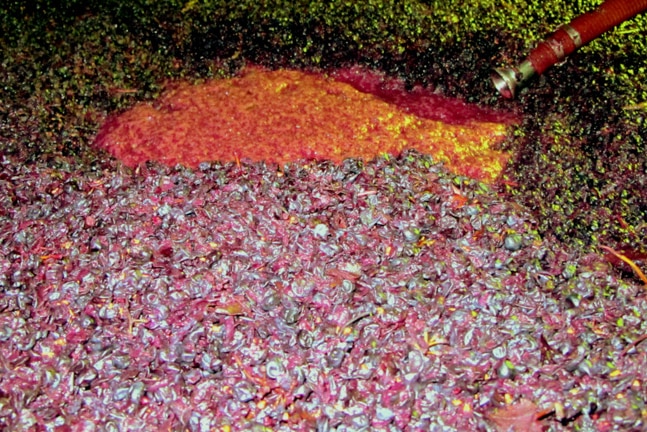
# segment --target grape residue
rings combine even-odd
[[[158,161],[167,165],[181,164],[196,168],[201,162],[250,160],[281,164],[304,159],[327,160],[339,163],[348,158],[372,159],[381,155],[399,155],[404,149],[414,149],[432,156],[453,172],[488,182],[498,177],[509,158],[509,154],[496,150],[496,146],[505,135],[509,120],[475,107],[421,90],[407,93],[396,79],[381,84],[376,80],[377,75],[355,70],[342,71],[333,78],[322,75],[293,70],[269,71],[254,67],[245,69],[238,77],[212,80],[203,84],[176,83],[155,101],[141,104],[107,121],[100,130],[95,142],[97,146],[105,149],[131,167],[147,161]]]

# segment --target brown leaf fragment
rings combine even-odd
[[[487,415],[488,419],[493,422],[495,427],[498,432],[542,432],[542,424],[536,420],[538,409],[536,405],[530,401],[522,399],[517,403],[500,408],[495,409],[493,413]]]
[[[340,281],[345,279],[354,282],[359,279],[361,275],[353,272],[349,272],[349,271],[336,268],[330,268],[326,270],[326,275],[330,276],[330,277]]]

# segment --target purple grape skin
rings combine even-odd
[[[444,204],[454,192],[452,178],[435,165],[425,166],[422,155],[397,159],[372,161],[360,169],[314,164],[288,166],[279,177],[271,167],[244,164],[244,176],[232,166],[210,165],[194,172],[151,165],[144,177],[108,165],[100,182],[87,180],[79,170],[76,186],[61,187],[42,164],[23,167],[17,195],[33,198],[10,204],[0,222],[3,227],[0,260],[0,363],[2,388],[16,388],[10,395],[0,394],[2,418],[12,418],[10,426],[70,422],[56,407],[64,398],[82,428],[95,423],[104,428],[219,427],[231,420],[288,427],[375,428],[438,424],[439,419],[455,428],[476,428],[501,391],[551,404],[568,402],[580,408],[604,394],[627,393],[627,401],[639,397],[625,377],[611,382],[608,353],[619,355],[636,336],[645,308],[635,303],[637,288],[613,278],[596,257],[574,257],[538,237],[531,217],[493,192],[468,182],[462,191],[479,204],[449,214]],[[626,376],[640,376],[639,359],[645,349],[639,344],[615,365]],[[626,402],[615,400],[603,418],[614,420],[628,412]],[[563,381],[580,390],[582,380],[604,393],[583,390],[579,397],[562,391]],[[523,247],[504,243],[512,229],[521,236]],[[463,406],[474,401],[475,391],[484,405],[470,405],[479,415],[466,415]],[[62,188],[43,205],[36,192]],[[621,317],[629,337],[600,337],[614,334]],[[595,286],[615,287],[615,299],[600,295]],[[347,407],[344,413],[334,410],[337,403]],[[565,293],[546,288],[557,284]],[[640,417],[622,419],[624,426]],[[356,196],[367,189],[375,194]]]

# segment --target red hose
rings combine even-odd
[[[607,0],[594,11],[579,16],[566,26],[562,27],[558,30],[545,41],[540,43],[531,53],[528,59],[533,66],[537,74],[541,74],[547,69],[567,56],[581,46],[588,43],[610,29],[642,12],[647,10],[647,0]]]
[[[519,66],[506,69],[495,69],[492,78],[494,84],[497,89],[504,97],[511,98],[515,96],[515,89],[536,74],[540,74],[564,58],[583,45],[591,41],[610,29],[642,12],[647,11],[647,0],[606,0],[594,11],[581,15],[568,24],[563,26],[548,38],[539,44]]]

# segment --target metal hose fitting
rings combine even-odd
[[[561,27],[547,39],[539,44],[520,65],[515,67],[494,69],[491,78],[495,87],[504,98],[514,98],[517,90],[521,87],[534,75],[540,75],[546,70],[555,64],[563,60],[574,51],[621,23],[647,10],[647,0],[607,0],[595,10],[579,16],[568,24]]]

